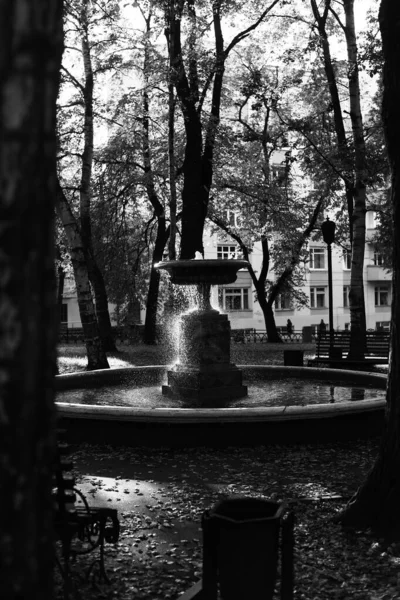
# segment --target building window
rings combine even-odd
[[[389,290],[388,286],[376,286],[375,289],[375,306],[388,306],[389,304]]]
[[[350,286],[343,286],[343,307],[347,308],[350,306],[349,302],[349,298]]]
[[[284,165],[276,165],[276,164],[271,166],[271,178],[278,186],[282,186],[286,185],[287,181],[287,167]]]
[[[63,304],[60,305],[60,322],[63,323],[67,323],[68,321],[68,304],[63,303]]]
[[[218,245],[217,248],[217,258],[220,259],[237,259],[239,255],[238,248],[238,246],[234,245]]]
[[[310,248],[310,269],[325,269],[325,252],[324,248]]]
[[[351,252],[346,250],[343,253],[343,268],[346,270],[351,270]]]
[[[382,254],[376,251],[375,250],[373,261],[375,266],[382,266],[384,265],[384,261],[383,256]]]
[[[249,288],[225,288],[219,287],[218,291],[219,301],[219,305],[223,310],[230,311],[249,310]]]
[[[310,304],[311,308],[325,308],[326,304],[325,305],[326,288],[324,287],[311,287],[310,290]]]
[[[226,209],[224,215],[226,223],[231,227],[240,227],[241,225],[241,218],[239,212],[234,210]]]
[[[292,304],[291,297],[289,293],[283,293],[278,295],[275,301],[275,309],[278,310],[287,310],[292,309]]]
[[[381,322],[376,322],[376,331],[379,331],[390,332],[390,321],[385,321]]]

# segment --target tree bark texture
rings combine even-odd
[[[63,42],[62,17],[63,2],[59,0],[0,0],[0,315],[0,481],[1,499],[0,522],[0,596],[2,600],[31,599],[51,600],[53,596],[53,502],[51,497],[55,420],[53,376],[57,335],[56,297],[54,263],[54,200],[56,192],[56,107]]]
[[[363,275],[365,246],[366,182],[367,178],[366,152],[363,123],[360,99],[360,89],[358,63],[358,55],[354,15],[354,0],[344,0],[346,41],[348,58],[348,79],[350,103],[350,116],[352,125],[354,149],[354,171],[355,175],[354,196],[354,208],[350,223],[353,234],[352,247],[351,276],[349,299],[351,324],[350,339],[349,359],[359,360],[364,358],[366,345],[366,323],[364,289],[364,279]]]
[[[57,213],[64,227],[68,241],[76,286],[78,304],[84,336],[88,360],[87,370],[93,370],[105,368],[109,368],[107,359],[100,335],[90,284],[87,263],[87,258],[83,241],[75,218],[60,185],[57,188]]]
[[[88,16],[89,4],[88,0],[82,0],[80,13],[82,29],[81,48],[83,60],[85,81],[82,87],[84,102],[84,143],[81,162],[80,201],[80,225],[89,276],[94,292],[96,307],[96,315],[103,347],[106,352],[117,352],[114,339],[108,305],[108,297],[103,275],[96,261],[93,249],[91,219],[92,178],[94,143],[93,101],[94,79],[90,49]]]
[[[384,63],[383,80],[384,86],[382,111],[387,151],[391,169],[391,199],[393,207],[394,230],[393,249],[393,291],[391,333],[391,349],[387,389],[387,406],[384,432],[378,457],[366,480],[340,517],[342,523],[347,526],[356,527],[370,527],[377,532],[391,538],[400,539],[400,403],[399,399],[400,381],[400,296],[399,292],[400,278],[400,244],[397,233],[400,227],[400,154],[398,142],[400,134],[400,122],[398,108],[400,104],[400,4],[395,0],[382,0],[380,10],[380,25],[383,45]]]
[[[162,260],[163,254],[169,235],[169,228],[166,228],[165,221],[165,217],[159,217],[157,221],[157,233],[153,252],[152,263],[146,306],[146,312],[144,332],[144,343],[153,345],[157,343],[157,332],[156,328],[157,320],[157,313],[159,297],[160,275],[160,271],[153,266]]]
[[[163,253],[168,239],[170,228],[166,229],[166,222],[165,209],[160,199],[155,185],[150,144],[150,100],[147,86],[150,85],[146,79],[145,89],[143,91],[143,115],[142,119],[143,127],[143,136],[142,149],[145,178],[145,185],[148,198],[154,210],[155,215],[157,219],[157,228],[156,237],[151,266],[149,286],[147,295],[145,324],[144,331],[144,342],[147,344],[157,344],[156,331],[160,278],[160,272],[154,268],[154,265],[161,261],[163,257]],[[144,52],[144,61],[143,70],[147,78],[149,71],[149,47],[146,42]],[[146,19],[147,34],[149,38],[151,23],[151,11]]]

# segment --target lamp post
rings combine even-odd
[[[336,226],[334,222],[329,220],[328,216],[325,221],[322,223],[321,228],[324,242],[327,244],[328,254],[328,278],[329,300],[329,322],[330,344],[330,354],[332,353],[333,341],[333,299],[332,276],[332,263],[331,246],[335,239],[335,228]]]

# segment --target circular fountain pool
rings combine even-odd
[[[161,395],[160,386],[165,380],[166,366],[152,366],[109,370],[62,375],[56,378],[58,412],[63,426],[67,427],[74,439],[138,445],[202,445],[259,444],[288,440],[295,442],[379,434],[384,416],[386,376],[373,373],[303,367],[257,366],[241,366],[246,382],[249,386],[249,396],[219,405],[215,403],[195,406],[184,399],[171,399]]]

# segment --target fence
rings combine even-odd
[[[135,344],[142,342],[144,325],[135,325],[124,327],[113,327],[112,330],[114,338],[116,343],[128,345]],[[59,343],[63,343],[68,344],[72,343],[81,344],[84,342],[83,327],[77,327],[69,328],[61,327],[59,333]]]
[[[265,330],[247,329],[235,329],[231,331],[231,341],[238,343],[268,343],[268,337]],[[289,333],[280,331],[279,335],[283,343],[292,343],[294,344],[305,343],[304,335],[302,331],[293,331],[290,335]],[[310,332],[308,342],[313,344],[316,340],[316,335]]]

